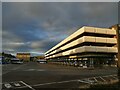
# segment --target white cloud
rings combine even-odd
[[[7,48],[9,49],[4,49],[4,51],[13,52],[14,50],[15,49],[11,49]]]
[[[31,43],[30,47],[33,48],[40,48],[40,47],[42,43],[39,41],[35,41]]]

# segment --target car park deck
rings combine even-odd
[[[104,82],[104,83],[111,80],[117,80],[117,75],[116,77],[117,72],[117,68],[113,67],[97,68],[92,70],[75,67],[69,66],[59,65],[47,63],[48,64],[42,64],[35,62],[27,62],[29,63],[19,64],[8,64],[3,66],[3,74],[2,72],[3,78],[2,76],[3,82],[2,81],[3,90],[13,89],[16,90],[38,90],[41,88],[80,88],[85,85],[88,85],[100,82]]]

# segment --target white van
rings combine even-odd
[[[23,62],[24,61],[17,58],[12,58],[11,61],[12,64],[22,64]]]
[[[37,62],[43,64],[47,63],[47,61],[43,59],[38,59]]]

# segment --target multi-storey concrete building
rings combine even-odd
[[[25,61],[30,61],[30,53],[17,53],[16,57]]]
[[[116,30],[114,30],[106,28],[102,28],[90,27],[84,26],[74,33],[68,37],[52,48],[45,53],[45,56],[47,60],[56,61],[65,61],[69,62],[76,61],[77,63],[89,66],[96,66],[109,64],[113,64],[115,59],[115,57],[118,51],[117,50],[116,43],[117,45],[116,34]]]

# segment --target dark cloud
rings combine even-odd
[[[2,6],[3,12],[2,11],[3,27],[3,50],[10,53],[23,52],[32,52],[37,54],[38,53],[43,53],[49,49],[68,36],[74,32],[79,28],[85,25],[89,26],[104,27],[108,27],[112,25],[117,23],[118,18],[117,9],[117,2],[106,2],[108,3],[103,2],[99,3],[75,2],[76,3],[64,2],[59,3],[57,2],[55,3],[49,2],[3,2]]]

